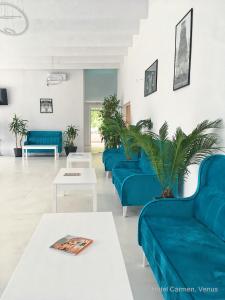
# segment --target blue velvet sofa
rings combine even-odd
[[[104,166],[106,172],[111,172],[114,167],[118,162],[122,161],[127,160],[123,146],[121,146],[117,148],[108,149],[104,150],[102,157],[102,159]],[[134,154],[131,156],[131,160],[137,160],[138,158],[138,154]]]
[[[117,163],[114,167],[112,171],[112,179],[120,199],[121,203],[123,207],[123,215],[126,216],[127,206],[140,206],[144,205],[150,201],[155,197],[161,195],[162,189],[151,163],[146,155],[144,151],[141,151],[140,158],[136,161],[121,161]],[[174,194],[177,195],[177,191],[175,189]]]
[[[197,191],[194,195],[188,198],[172,199],[153,201],[146,205],[140,214],[138,232],[139,244],[143,249],[145,255],[152,269],[160,287],[165,300],[221,300],[225,299],[225,155],[214,155],[205,159],[202,163],[199,170],[199,179]]]
[[[27,139],[24,144],[25,145],[58,145],[58,152],[61,153],[62,151],[62,132],[60,131],[28,131],[27,138]],[[33,150],[28,150],[29,153],[52,153],[55,151],[48,149],[50,150],[35,150],[31,149]]]

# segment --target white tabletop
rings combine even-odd
[[[53,149],[58,147],[58,145],[26,145],[22,146],[22,148],[26,149],[30,149],[28,148],[33,149],[51,149],[51,148]]]
[[[95,169],[93,168],[62,168],[58,173],[54,181],[53,180],[53,184],[96,184],[97,180],[96,179]],[[69,173],[74,173],[78,175],[79,176],[65,176],[65,174],[71,174]]]
[[[3,293],[1,300],[72,300],[76,299],[87,300],[115,300],[120,299],[129,300],[133,299],[117,235],[113,218],[111,213],[80,213],[72,214],[50,214],[44,215],[22,257],[7,287]],[[68,254],[49,248],[54,242],[68,234],[81,236],[94,239],[94,243],[76,256]]]
[[[73,153],[69,153],[69,156],[68,154],[67,159],[72,160],[91,160],[91,153],[89,152],[71,152]]]

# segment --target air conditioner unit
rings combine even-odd
[[[66,73],[50,73],[49,75],[48,73],[47,80],[47,86],[52,85],[60,84],[61,83],[67,80],[68,77]]]

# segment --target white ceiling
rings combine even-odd
[[[29,20],[29,27],[27,32],[21,36],[11,37],[0,33],[0,69],[64,69],[111,68],[118,68],[124,56],[127,52],[128,47],[132,45],[132,41],[133,35],[138,33],[140,19],[147,18],[148,4],[148,0],[23,0],[24,10]],[[16,4],[15,0],[8,0],[8,2]]]

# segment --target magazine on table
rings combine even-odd
[[[93,240],[87,238],[81,237],[79,237],[68,235],[62,238],[57,241],[52,245],[49,247],[51,248],[69,253],[75,255],[79,254],[80,252],[90,245],[93,241]]]

